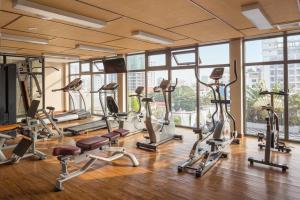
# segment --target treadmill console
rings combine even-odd
[[[164,78],[161,82],[159,87],[163,90],[165,90],[169,88],[170,86],[170,81],[168,80],[164,80]]]
[[[113,82],[106,85],[103,85],[101,89],[104,90],[116,90],[117,89],[119,85],[116,83]]]
[[[215,68],[212,72],[210,76],[210,78],[216,81],[217,80],[221,79],[223,76],[224,72],[224,68]]]

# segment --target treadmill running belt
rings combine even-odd
[[[107,126],[105,120],[96,120],[98,121],[94,121],[83,124],[78,125],[64,128],[64,132],[68,132],[73,134],[76,135],[90,131],[93,131],[105,128],[107,128]]]

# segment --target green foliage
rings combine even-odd
[[[173,109],[176,111],[182,110],[187,111],[194,111],[196,107],[196,103],[195,98],[196,100],[196,91],[192,88],[188,86],[180,86],[176,88],[177,89],[173,92],[172,96],[174,100],[173,101]]]
[[[265,118],[267,114],[266,112],[262,112],[261,107],[262,106],[270,103],[270,98],[268,97],[259,95],[259,91],[266,90],[266,85],[264,81],[260,81],[252,86],[246,86],[247,98],[246,105],[247,109],[246,116],[246,120],[249,122],[258,122],[263,123],[265,122]],[[300,125],[300,93],[289,95],[289,125]],[[284,123],[283,117],[284,107],[284,98],[280,96],[275,96],[274,101],[274,106],[277,113],[279,117],[279,121],[281,125]],[[282,85],[278,83],[273,85],[272,90],[277,92],[282,90]]]
[[[174,121],[175,125],[181,125],[181,117],[179,116],[174,116]]]

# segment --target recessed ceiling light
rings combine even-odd
[[[41,54],[45,57],[46,62],[57,62],[61,63],[74,62],[78,61],[81,59],[77,56],[69,55],[60,54],[44,53],[45,54]]]
[[[295,28],[299,28],[300,26],[300,22],[291,22],[293,23],[289,23],[279,24],[275,26],[280,30],[287,29]]]
[[[29,1],[25,0],[14,0],[13,3],[13,8],[27,12],[35,14],[39,16],[41,16],[46,19],[55,19],[64,21],[76,24],[87,27],[94,28],[101,28],[105,26],[107,22],[100,20],[96,19],[85,16],[80,15],[65,11],[50,7],[44,5]]]
[[[132,33],[132,37],[133,37],[143,40],[156,43],[167,45],[173,44],[174,42],[173,40],[163,37],[149,33],[141,31],[135,31],[133,32]]]
[[[75,46],[77,47],[75,48],[82,50],[93,51],[102,52],[115,53],[115,49],[104,47],[98,47],[89,45],[79,44]]]
[[[255,4],[251,4],[242,6],[242,14],[256,26],[259,30],[272,29],[273,27],[272,25],[265,14],[262,8],[258,3],[253,3]]]
[[[0,38],[6,40],[11,40],[13,41],[24,42],[38,44],[42,44],[44,45],[48,44],[48,40],[47,39],[37,38],[30,37],[17,35],[13,35],[4,33],[0,33]]]
[[[35,27],[28,27],[27,29],[30,31],[36,31],[38,29]]]

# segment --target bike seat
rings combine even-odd
[[[124,129],[120,128],[122,129],[117,129],[112,132],[114,132],[118,133],[121,137],[123,137],[129,134],[129,130]]]
[[[116,113],[117,116],[122,117],[127,117],[128,115],[128,113],[124,112],[119,112],[121,113]]]
[[[142,99],[142,102],[153,102],[153,98],[149,97],[146,97]]]
[[[55,156],[60,156],[75,155],[80,154],[81,150],[81,149],[75,146],[68,145],[64,145],[64,146],[55,147],[53,150],[52,155]]]
[[[109,139],[109,141],[113,141],[117,140],[120,136],[120,133],[116,132],[112,131],[114,132],[111,132],[103,135],[101,136]]]
[[[76,146],[80,148],[84,153],[84,151],[88,151],[96,149],[108,144],[109,143],[109,139],[104,137],[98,136],[93,136],[95,137],[91,137],[84,139],[82,139],[76,142]]]
[[[46,109],[53,111],[55,110],[55,107],[49,106],[47,106]]]

